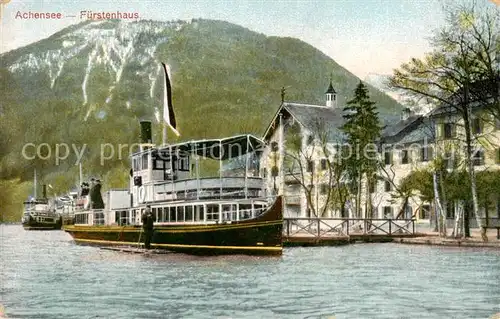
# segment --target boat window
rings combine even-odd
[[[88,213],[83,213],[81,214],[75,214],[75,224],[88,224]]]
[[[180,159],[179,157],[178,163],[179,167],[179,171],[189,171],[189,158],[185,157],[181,157]]]
[[[152,168],[157,169],[164,169],[164,161],[162,160],[155,160],[154,163],[154,167]]]
[[[236,204],[224,204],[226,205],[222,205],[222,220],[236,220]]]
[[[173,207],[169,207],[169,221],[171,222],[175,222],[176,220],[176,208],[175,206]]]
[[[254,214],[252,215],[257,216],[261,214],[262,214],[263,210],[263,205],[258,204],[254,204]]]
[[[94,219],[93,221],[94,225],[104,225],[104,213],[102,212],[98,212],[94,213]]]
[[[140,158],[136,157],[134,157],[133,160],[133,171],[139,171],[140,169],[140,164],[139,166]]]
[[[148,169],[148,153],[146,153],[142,155],[142,169],[144,170]]]
[[[193,220],[193,207],[191,206],[185,206],[185,221],[187,221],[192,222]]]
[[[251,209],[251,205],[249,204],[240,204],[239,207],[239,219],[241,220],[246,219],[250,219],[252,210]]]
[[[171,164],[170,161],[165,161],[164,164],[164,168],[166,169],[170,169],[171,168]]]
[[[207,206],[206,219],[207,221],[211,221],[218,220],[219,218],[219,205],[215,204],[210,204],[208,205]]]
[[[194,205],[195,211],[195,221],[203,221],[204,219],[204,206],[202,205],[196,205],[195,207]]]
[[[180,222],[184,221],[184,206],[178,206],[177,209],[177,221]]]
[[[117,223],[119,225],[127,225],[128,223],[128,211],[115,211],[115,223]]]
[[[132,210],[131,217],[131,222],[135,222],[137,214],[137,210],[133,209],[135,210]]]
[[[157,222],[162,222],[163,220],[163,208],[159,207],[158,209],[157,207],[157,213],[156,218]]]

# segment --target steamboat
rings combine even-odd
[[[131,164],[128,189],[112,189],[107,191],[102,199],[99,186],[91,185],[88,195],[80,196],[85,201],[79,203],[69,219],[71,223],[63,225],[63,229],[71,235],[76,243],[103,246],[126,246],[165,249],[170,251],[204,255],[229,254],[282,255],[283,204],[281,196],[267,195],[264,178],[259,176],[259,170],[250,167],[250,155],[261,154],[265,145],[263,141],[252,135],[240,135],[218,139],[206,139],[173,144],[164,143],[158,147],[151,143],[151,121],[141,121],[141,142],[137,151],[131,155]],[[167,71],[165,67],[166,95],[167,100],[164,112],[165,122],[175,130],[175,120],[171,106],[170,87]],[[208,177],[200,173],[200,163],[203,159],[219,164],[218,176]],[[223,163],[233,160],[244,162],[244,173],[228,175],[223,173]],[[163,137],[165,142],[166,129],[164,125]]]
[[[143,216],[150,211],[154,221],[150,240],[152,248],[162,249],[197,254],[217,254],[221,253],[278,255],[282,253],[282,229],[283,221],[281,196],[267,197],[263,178],[252,175],[252,170],[246,169],[244,176],[223,176],[221,169],[216,177],[199,177],[198,161],[203,158],[216,159],[220,162],[231,158],[231,148],[236,149],[243,154],[248,153],[261,147],[263,142],[252,135],[243,135],[220,139],[201,140],[171,145],[165,148],[146,147],[131,156],[132,164],[129,190],[109,190],[105,193],[104,200],[99,199],[100,193],[96,193],[92,187],[85,203],[90,209],[75,210],[72,225],[62,226],[73,237],[75,242],[83,244],[132,246],[142,247],[148,239],[143,226]],[[93,203],[101,201],[105,203],[103,208]],[[194,157],[197,163],[189,165]]]
[[[41,198],[37,198],[37,191],[36,173],[35,171],[34,186],[34,197],[23,203],[24,209],[23,215],[21,221],[22,225],[25,230],[60,230],[62,226],[62,218],[60,214],[58,214],[52,206],[47,197],[46,189],[46,185],[43,185],[43,192]]]

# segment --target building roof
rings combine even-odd
[[[488,106],[489,103],[494,101],[494,98],[500,96],[500,77],[495,77],[497,78],[483,80],[472,83],[469,87],[468,102],[472,109],[480,109]],[[457,105],[463,104],[465,96],[464,95],[464,89],[460,88],[457,92],[447,99],[451,103],[442,103],[431,111],[429,114],[430,117],[436,117],[458,113],[459,108],[453,106],[452,104]]]
[[[279,113],[287,113],[303,126],[307,129],[312,130],[319,124],[325,124],[328,134],[328,140],[331,142],[337,142],[346,138],[341,129],[344,122],[344,113],[343,108],[337,107],[336,108],[319,105],[288,102],[283,102],[270,122],[262,138],[266,140],[271,132],[276,126],[278,119]],[[422,116],[411,116],[408,120],[404,121],[397,120],[398,116],[394,115],[388,115],[379,119],[383,127],[382,136],[389,136],[396,135]]]
[[[400,120],[391,125],[387,125],[383,130],[382,135],[382,143],[387,144],[392,144],[396,143],[407,144],[426,140],[429,142],[434,140],[434,129],[432,121],[429,121],[428,117],[421,115],[412,115],[404,120]]]
[[[324,125],[328,133],[328,139],[331,141],[337,141],[343,138],[343,134],[340,129],[344,122],[343,115],[343,109],[323,106],[294,103],[285,102],[282,107],[287,111],[304,127],[313,131],[318,125]]]
[[[336,94],[336,92],[333,87],[331,80],[328,88],[326,92],[324,93],[326,94],[330,93],[332,94]]]
[[[406,128],[414,123],[414,122],[422,120],[422,116],[420,115],[411,115],[406,119],[404,120],[402,119],[386,126],[382,131],[382,136],[387,137],[389,137],[394,136],[398,134]]]

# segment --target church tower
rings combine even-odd
[[[329,107],[336,108],[337,106],[337,94],[332,85],[332,81],[330,78],[330,83],[328,88],[326,92],[325,91],[326,102],[326,106]]]

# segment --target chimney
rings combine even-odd
[[[45,184],[43,184],[42,187],[42,196],[43,196],[42,198],[46,199],[47,197],[47,189]]]
[[[403,109],[401,116],[401,120],[405,121],[409,119],[410,116],[413,115],[413,111],[412,113],[411,109],[406,107],[406,108]]]
[[[140,120],[141,132],[141,144],[151,144],[152,142],[151,122],[151,121],[146,120],[142,120],[141,122]]]

